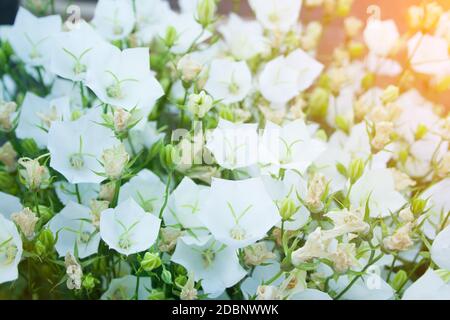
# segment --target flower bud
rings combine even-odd
[[[199,0],[197,4],[197,8],[196,17],[199,24],[204,28],[205,28],[209,25],[214,22],[215,15],[217,7],[215,1],[216,0]]]
[[[100,187],[99,195],[99,199],[110,202],[110,204],[113,200],[115,191],[115,182],[107,182],[109,183],[102,184]]]
[[[344,20],[344,25],[346,33],[347,36],[351,38],[355,37],[355,36],[359,35],[360,32],[363,26],[363,22],[359,19],[355,17],[349,17]]]
[[[69,290],[77,290],[81,289],[83,273],[80,265],[77,261],[75,257],[71,256],[73,255],[69,253],[67,253],[65,257],[66,275],[67,273],[68,278],[66,283]]]
[[[312,116],[317,118],[321,118],[325,116],[327,112],[329,100],[329,95],[330,95],[329,91],[319,87],[315,89],[314,89],[309,98],[309,112]]]
[[[111,180],[115,180],[119,179],[122,175],[126,165],[129,160],[129,154],[127,153],[123,144],[121,144],[113,148],[104,150],[102,157],[103,164],[106,176]]]
[[[203,91],[202,91],[198,94],[191,94],[188,99],[187,108],[189,111],[195,115],[200,118],[203,118],[206,114],[213,106],[213,100],[211,96],[205,93],[207,92]]]
[[[7,173],[8,172],[14,172],[17,166],[16,161],[17,153],[10,142],[6,142],[1,148],[0,146],[0,162],[1,162],[5,165]]]
[[[174,45],[177,40],[178,37],[176,29],[172,26],[168,26],[170,27],[167,27],[164,40],[165,45],[170,48]]]
[[[290,220],[297,210],[297,208],[294,201],[293,200],[289,198],[286,198],[282,200],[281,205],[279,210],[280,212],[280,214],[283,220],[286,221]]]
[[[412,213],[416,216],[417,216],[423,213],[424,212],[427,205],[427,200],[422,199],[418,198],[416,198],[412,200],[410,208]]]
[[[131,113],[121,108],[118,108],[114,113],[114,128],[116,132],[120,133],[126,131],[128,128],[131,117]]]
[[[393,123],[385,121],[380,121],[382,122],[377,122],[375,125],[375,135],[372,140],[371,143],[372,147],[377,151],[378,151],[382,150],[385,146],[391,142],[391,136],[394,130],[393,125]]]
[[[11,219],[18,225],[23,234],[29,239],[31,239],[34,235],[35,226],[39,219],[37,218],[35,213],[30,210],[29,208],[25,208],[20,212],[11,214]]]
[[[148,300],[156,300],[160,301],[161,300],[165,300],[166,298],[166,296],[164,290],[160,289],[152,289],[149,296],[148,295]]]
[[[146,252],[140,264],[142,269],[147,272],[149,272],[161,266],[162,263],[160,258],[158,254],[147,252]]]
[[[350,13],[352,7],[353,1],[354,0],[338,0],[336,11],[337,16],[341,17],[345,17],[346,16]]]
[[[364,161],[359,158],[352,161],[349,166],[348,173],[348,178],[350,179],[350,183],[353,184],[363,175],[365,166]]]
[[[404,283],[408,280],[408,276],[405,270],[399,270],[392,280],[391,283],[392,288],[396,291],[400,290],[403,286]]]
[[[389,85],[383,92],[380,98],[384,105],[386,105],[395,101],[398,99],[400,91],[398,87],[393,85]]]
[[[364,53],[364,46],[362,42],[356,41],[350,41],[348,46],[348,50],[352,59],[356,59],[362,57],[362,56]]]
[[[418,6],[412,6],[408,8],[408,12],[407,16],[408,24],[409,28],[416,30],[420,28],[421,27],[424,15],[424,11],[422,7]]]
[[[177,155],[177,151],[175,147],[171,144],[168,144],[161,149],[160,155],[160,159],[161,165],[170,171],[175,167],[176,163]]]
[[[0,101],[0,131],[10,132],[13,128],[13,124],[12,117],[14,113],[15,113],[17,108],[17,104],[14,102],[8,102]]]
[[[48,168],[39,164],[39,159],[22,158],[17,161],[23,168],[19,170],[20,174],[24,181],[28,189],[33,191],[41,189],[44,189],[48,187],[50,178],[50,174]]]
[[[91,200],[90,205],[92,221],[92,224],[97,228],[99,228],[100,220],[101,213],[105,210],[108,209],[110,202],[108,201]]]
[[[164,283],[169,284],[169,285],[172,284],[172,275],[170,271],[164,268],[161,274],[161,279],[162,279]]]
[[[202,69],[202,65],[200,63],[193,59],[191,55],[187,54],[182,57],[178,62],[177,67],[178,72],[181,74],[181,80],[185,82],[189,82],[194,80],[198,76]]]
[[[188,278],[181,290],[180,297],[181,300],[193,300],[197,299],[198,290],[195,287],[194,275],[191,271],[188,276]]]
[[[361,85],[364,90],[368,90],[369,89],[374,85],[375,81],[375,77],[374,73],[370,73],[370,72],[366,74],[361,81]]]
[[[83,277],[82,283],[82,287],[89,291],[95,288],[96,284],[99,283],[99,280],[95,278],[92,274],[87,274],[87,275]]]

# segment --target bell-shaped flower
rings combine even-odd
[[[167,28],[170,27],[174,29],[176,34],[173,44],[170,49],[173,53],[178,54],[183,54],[187,53],[192,50],[192,48],[206,40],[211,36],[211,32],[202,28],[202,27],[195,19],[193,13],[182,13],[180,14],[174,13],[168,15],[169,22],[167,25],[167,27],[159,32],[159,36],[163,39],[165,39]]]
[[[229,169],[243,168],[257,163],[258,159],[258,143],[257,124],[236,124],[220,118],[217,128],[210,132],[207,138],[206,146],[213,154],[216,161],[221,167]]]
[[[259,89],[264,98],[276,105],[283,105],[300,93],[310,87],[323,70],[324,66],[301,49],[297,49],[286,56],[280,56],[268,62],[264,67],[259,78]]]
[[[450,270],[450,224],[438,234],[434,240],[430,251],[432,260],[442,269]]]
[[[423,275],[406,289],[403,295],[402,300],[450,300],[450,284],[446,283],[433,269],[428,269]]]
[[[281,219],[276,206],[267,192],[261,179],[255,178],[237,181],[218,179],[213,178],[210,190],[202,196],[206,199],[199,213],[199,218],[214,236],[218,240],[230,247],[235,248],[242,248],[256,242],[264,237],[268,231],[278,223]]]
[[[259,54],[264,54],[270,49],[269,44],[263,33],[263,29],[259,23],[255,21],[246,21],[240,18],[237,14],[231,13],[226,24],[224,24],[218,27],[219,32],[221,33],[228,48],[233,57],[239,60],[248,60]]]
[[[164,213],[164,221],[166,226],[176,227],[187,230],[187,236],[196,239],[202,238],[204,236],[208,233],[206,228],[200,220],[198,216],[201,209],[201,205],[204,201],[201,196],[203,192],[207,191],[207,187],[198,185],[188,177],[185,177],[171,194],[169,198],[167,208]]]
[[[2,215],[7,219],[9,219],[12,214],[18,212],[20,212],[23,208],[20,199],[16,197],[6,193],[0,192],[0,216],[3,216]]]
[[[187,244],[181,239],[179,239],[174,253],[172,256],[171,261],[181,265],[194,274],[195,281],[201,281],[202,287],[205,293],[213,297],[217,297],[227,288],[231,287],[240,281],[247,273],[239,263],[237,251],[220,243],[211,236],[210,239],[202,245]]]
[[[419,32],[408,41],[408,54],[412,68],[415,72],[431,75],[448,75],[450,72],[450,56],[448,52],[448,42],[444,39],[426,34],[423,34]]]
[[[120,40],[126,38],[133,30],[135,23],[135,17],[133,9],[133,5],[131,0],[99,0],[96,6],[93,19],[91,23],[106,40]]]
[[[111,248],[124,255],[128,255],[144,251],[150,248],[155,242],[158,236],[161,220],[151,214],[147,213],[131,198],[121,203],[114,209],[107,209],[101,213],[100,222],[100,234],[103,241]]]
[[[0,215],[0,283],[12,281],[17,279],[19,275],[18,270],[18,265],[21,259],[23,249],[22,248],[22,242],[21,237],[14,223],[6,218],[2,215]]]
[[[145,169],[141,171],[128,182],[121,187],[119,198],[119,203],[126,201],[130,198],[134,199],[134,201],[140,205],[144,211],[156,215],[158,215],[164,201],[165,190],[165,186],[163,182],[161,182],[160,178],[148,169]]]
[[[31,13],[22,7],[20,7],[16,17],[14,25],[8,34],[8,39],[16,55],[26,64],[30,66],[47,66],[50,58],[50,53],[53,46],[52,37],[61,30],[61,17],[57,15],[48,16],[40,18],[36,17]]]
[[[271,122],[267,122],[264,132],[261,138],[260,151],[261,158],[260,162],[264,164],[273,164],[281,168],[288,169],[294,169],[304,173],[314,160],[325,150],[326,146],[324,142],[317,138],[313,138],[310,128],[306,125],[304,121],[300,119],[289,123],[281,127]]]
[[[133,275],[126,275],[120,278],[112,279],[107,290],[105,291],[101,297],[101,300],[129,300],[133,299],[142,300],[147,300],[150,293],[152,289],[151,278],[149,277],[140,277],[139,281],[139,285],[137,288],[137,298],[136,295],[136,287],[138,282],[138,278]]]
[[[367,272],[354,282],[354,284],[339,298],[342,300],[389,300],[393,299],[395,293],[391,286],[378,274],[375,272]],[[350,283],[353,279],[347,275],[341,275],[338,280],[331,280],[329,283],[331,289],[338,293],[342,292]]]
[[[370,216],[374,218],[387,217],[402,207],[405,203],[405,199],[395,188],[395,183],[392,171],[388,169],[373,169],[365,172],[365,174],[354,184],[350,193],[350,202],[354,208],[365,208],[367,201],[370,212]]]
[[[141,43],[148,44],[160,33],[166,30],[167,25],[170,23],[171,18],[174,18],[175,13],[172,11],[168,2],[161,0],[135,0],[136,12],[136,16],[137,36]]]
[[[78,23],[74,29],[68,32],[61,32],[54,37],[54,44],[51,56],[50,70],[58,76],[75,81],[79,81],[84,80],[86,73],[89,60],[91,57],[94,47],[104,42],[100,35],[87,23],[83,20]]]
[[[69,202],[76,202],[80,201],[80,203],[86,206],[90,205],[91,200],[97,199],[100,189],[100,185],[93,183],[83,183],[75,185],[64,181],[58,181],[54,183],[54,188],[59,200],[66,206]]]
[[[70,121],[71,117],[70,102],[68,97],[63,97],[51,100],[44,99],[28,91],[20,109],[20,114],[16,131],[17,137],[21,139],[34,139],[38,147],[42,149],[47,147],[48,139],[48,132],[53,122],[58,121]]]
[[[163,95],[163,89],[153,75],[150,69],[150,60],[148,48],[138,48],[126,49],[122,51],[116,47],[110,44],[97,46],[92,52],[92,58],[88,67],[86,78],[86,84],[96,95],[103,103],[119,106],[129,111],[135,107],[142,108],[151,108],[159,97]]]
[[[65,256],[68,252],[74,255],[76,249],[78,252],[78,257],[82,259],[97,253],[100,240],[100,235],[97,229],[93,224],[93,217],[89,208],[74,202],[69,202],[63,209],[50,220],[48,225],[50,230],[54,233],[55,237],[58,235],[55,247],[60,257]]]
[[[394,20],[385,20],[371,19],[368,23],[364,31],[364,40],[370,51],[378,56],[384,57],[388,55],[396,46],[400,38],[398,30]]]
[[[266,188],[272,199],[274,201],[278,204],[279,209],[285,199],[289,199],[293,201],[297,209],[290,219],[284,222],[284,230],[297,230],[304,226],[308,221],[310,214],[309,210],[301,203],[300,199],[305,200],[308,192],[307,187],[308,189],[307,183],[299,173],[292,170],[287,170],[284,175],[283,179],[281,180],[276,179],[268,175],[261,176]],[[281,223],[277,225],[281,228]]]
[[[299,16],[301,11],[302,1],[296,0],[249,0],[250,6],[254,12],[259,22],[267,29],[280,32],[286,32],[298,23]]]
[[[419,221],[425,220],[422,225],[421,228],[425,235],[430,239],[434,239],[439,231],[445,226],[443,225],[446,215],[450,210],[450,200],[448,196],[450,189],[450,178],[447,178],[437,183],[436,183],[423,192],[420,196],[420,198],[427,201],[427,207],[426,209],[427,213],[423,215],[419,218]]]
[[[62,174],[71,184],[84,183],[99,183],[106,179],[97,173],[102,173],[103,167],[99,161],[104,150],[117,145],[120,143],[114,136],[113,132],[99,124],[99,110],[92,110],[90,113],[73,122],[63,122],[57,121],[53,123],[49,131],[48,142],[48,149],[51,155],[50,166],[54,169]]]
[[[226,59],[217,59],[212,61],[209,71],[209,76],[204,88],[210,94],[214,97],[215,100],[220,100],[222,103],[227,104],[233,103],[241,101],[246,97],[250,90],[252,85],[252,79],[250,70],[244,61],[236,62]]]

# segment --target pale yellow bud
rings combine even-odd
[[[17,154],[12,145],[10,142],[6,142],[1,148],[0,146],[0,162],[1,162],[5,165],[6,169],[8,172],[12,172],[16,170],[17,164],[16,160]]]
[[[200,63],[193,59],[192,55],[186,54],[188,55],[185,55],[179,60],[177,65],[177,69],[180,74],[183,81],[189,82],[194,80],[198,76],[202,69],[202,65]]]
[[[398,87],[397,86],[389,85],[383,92],[380,98],[381,98],[381,101],[386,105],[395,101],[398,99],[400,91]]]
[[[112,181],[105,184],[100,185],[99,199],[111,202],[113,201],[115,190],[115,182]]]
[[[402,209],[399,213],[399,217],[402,222],[412,222],[414,220],[414,216],[409,207]]]
[[[393,123],[389,122],[379,122],[375,124],[375,135],[371,142],[372,147],[376,150],[378,151],[382,150],[385,146],[391,142],[391,136],[393,132]]]
[[[114,127],[115,131],[119,133],[122,132],[126,131],[129,125],[131,117],[131,113],[123,109],[119,108],[114,113]]]
[[[3,131],[10,132],[13,127],[12,117],[15,112],[17,108],[17,104],[14,102],[6,102],[0,101],[0,130]]]
[[[280,293],[277,287],[268,285],[260,285],[257,289],[256,296],[257,294],[256,300],[281,300]]]
[[[91,200],[90,205],[92,221],[92,224],[97,228],[99,228],[100,223],[100,219],[101,213],[109,207],[109,201],[108,201]]]
[[[396,230],[393,235],[386,238],[383,241],[384,246],[389,250],[394,251],[404,251],[409,249],[414,243],[411,238],[410,234],[412,227],[412,223],[408,223]]]
[[[44,189],[48,187],[50,178],[50,174],[48,168],[39,164],[39,159],[22,158],[17,161],[23,168],[19,170],[21,176],[24,180],[27,187],[31,190]]]
[[[187,108],[191,113],[200,118],[203,118],[207,113],[213,106],[213,98],[204,91],[202,91],[198,94],[191,94],[188,99]]]
[[[32,238],[34,234],[35,226],[39,219],[37,218],[35,213],[30,210],[29,208],[26,208],[21,211],[17,213],[13,213],[10,218],[17,224],[24,235],[28,238]]]
[[[118,180],[122,175],[125,167],[129,160],[129,154],[127,153],[123,144],[121,144],[113,148],[104,150],[102,157],[102,160],[105,171],[106,176],[112,180]]]
[[[355,17],[349,17],[344,20],[344,25],[346,33],[347,36],[351,38],[352,38],[360,34],[363,24],[363,22],[359,19]]]
[[[260,265],[267,261],[267,260],[275,258],[275,254],[273,252],[269,251],[265,243],[264,242],[261,242],[254,244],[244,248],[244,260],[246,265],[251,266],[255,266]]]

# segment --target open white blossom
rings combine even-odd
[[[175,252],[172,256],[171,261],[180,264],[193,273],[196,281],[201,281],[204,292],[214,297],[218,296],[226,289],[236,284],[246,275],[246,271],[240,266],[237,254],[235,250],[222,244],[211,237],[204,245],[188,245],[181,239],[178,240]]]
[[[266,28],[270,30],[285,32],[297,24],[301,9],[302,4],[302,0],[249,0],[249,3],[259,22]]]
[[[68,97],[64,97],[51,100],[50,101],[39,97],[29,91],[26,95],[20,110],[20,114],[16,131],[17,136],[22,139],[32,138],[40,148],[46,148],[48,141],[48,131],[54,121],[71,121],[71,115],[70,104]]]
[[[257,124],[236,124],[220,118],[217,128],[213,130],[207,138],[206,146],[213,154],[216,161],[221,167],[229,169],[243,168],[255,164],[258,160],[258,145]]]
[[[128,0],[100,0],[96,7],[93,20],[91,22],[101,35],[108,40],[118,40],[123,39],[130,34],[133,29],[135,22],[135,18],[132,1]]]
[[[225,59],[218,59],[212,61],[209,71],[209,75],[208,80],[205,85],[205,89],[217,100],[219,100],[223,103],[227,104],[242,101],[249,92],[251,88],[252,80],[251,73],[247,65],[244,61],[239,62],[235,62]]]
[[[161,86],[153,75],[150,69],[150,60],[148,48],[138,48],[126,49],[122,51],[113,45],[105,44],[96,47],[92,52],[92,58],[87,69],[86,80],[86,84],[98,97],[102,102],[130,110],[137,107],[147,109],[152,108],[157,99],[163,95],[163,91]]]
[[[277,208],[271,199],[264,186],[261,179],[256,178],[245,180],[233,181],[218,179],[213,179],[210,190],[204,196],[206,200],[203,205],[199,214],[199,218],[211,232],[215,238],[230,247],[235,248],[241,248],[260,240],[280,219]]]
[[[4,216],[0,215],[0,283],[12,281],[17,279],[19,275],[18,270],[18,265],[21,259],[22,253],[23,252],[22,245],[22,241],[19,233],[16,227],[12,221],[6,219]]]
[[[231,13],[227,22],[227,23],[219,27],[219,31],[223,36],[226,43],[233,57],[240,60],[248,60],[259,54],[263,54],[268,52],[269,44],[263,33],[263,28],[257,21],[245,21],[235,14]]]
[[[89,208],[74,202],[69,202],[62,211],[57,214],[50,220],[49,225],[50,230],[56,235],[58,240],[55,246],[60,257],[65,256],[68,252],[74,255],[76,250],[78,250],[78,257],[82,259],[97,253],[100,240],[100,235],[97,229],[92,222],[93,217]]]
[[[399,33],[395,21],[391,20],[383,20],[371,19],[368,23],[364,31],[364,39],[370,51],[374,53],[379,56],[385,57],[394,49],[397,44],[399,40]]]
[[[110,148],[119,144],[112,131],[96,123],[98,118],[96,109],[91,114],[86,115],[75,121],[71,122],[63,121],[65,122],[57,121],[53,123],[49,131],[48,142],[48,146],[51,156],[50,166],[62,174],[71,183],[101,183],[106,178],[96,173],[101,173],[103,169],[99,161],[104,150]]]
[[[408,53],[412,68],[417,72],[432,75],[438,75],[436,74],[447,75],[450,73],[450,56],[448,52],[448,45],[447,41],[441,38],[426,34],[418,33],[408,41]]]
[[[428,269],[425,274],[408,287],[405,291],[402,298],[404,300],[450,300],[450,284],[446,283],[434,270]]]
[[[31,66],[42,66],[46,67],[49,61],[51,52],[53,47],[52,42],[52,37],[60,31],[62,22],[60,16],[56,15],[38,18],[22,7],[20,7],[16,17],[14,25],[8,34],[8,40],[19,58],[27,64]]]
[[[95,46],[102,44],[104,41],[98,33],[86,22],[83,20],[77,24],[77,27],[70,31],[66,32],[62,32],[54,36],[54,40],[55,44],[51,53],[50,70],[58,76],[75,81],[79,81],[84,80],[89,62],[92,57],[92,53]]]
[[[430,253],[433,260],[439,267],[443,269],[450,270],[450,224],[438,234],[434,240],[431,249]]]
[[[268,62],[264,67],[259,78],[259,89],[264,98],[274,104],[283,105],[304,90],[310,87],[323,70],[324,66],[299,48],[285,57],[280,56]]]
[[[356,182],[351,191],[350,196],[350,201],[355,208],[365,208],[367,201],[371,217],[387,217],[402,207],[405,203],[405,199],[396,189],[392,172],[387,169],[374,169],[368,171]]]
[[[140,252],[150,248],[156,240],[159,231],[161,220],[151,214],[147,213],[131,198],[121,203],[114,209],[107,209],[101,213],[100,224],[100,234],[103,241],[111,248],[124,255],[129,255]]]
[[[135,202],[139,204],[146,212],[158,215],[164,201],[165,186],[158,177],[152,172],[146,169],[141,171],[128,182],[122,186],[119,198],[119,203],[126,201],[130,198],[133,198]]]

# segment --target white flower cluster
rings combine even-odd
[[[275,299],[450,299],[450,122],[448,101],[437,100],[450,88],[450,14],[434,2],[408,8],[409,31],[402,37],[394,20],[369,19],[367,24],[350,15],[352,1],[304,1],[303,6],[322,7],[323,17],[308,23],[300,22],[302,0],[248,0],[256,18],[243,18],[236,14],[218,15],[219,0],[180,0],[180,11],[173,10],[165,0],[99,0],[92,21],[63,21],[58,15],[48,15],[38,7],[20,8],[13,26],[0,26],[0,285],[0,298],[199,299],[205,298],[270,300]],[[319,46],[329,19],[341,20],[345,39],[325,60]],[[7,283],[27,279],[11,289]]]

